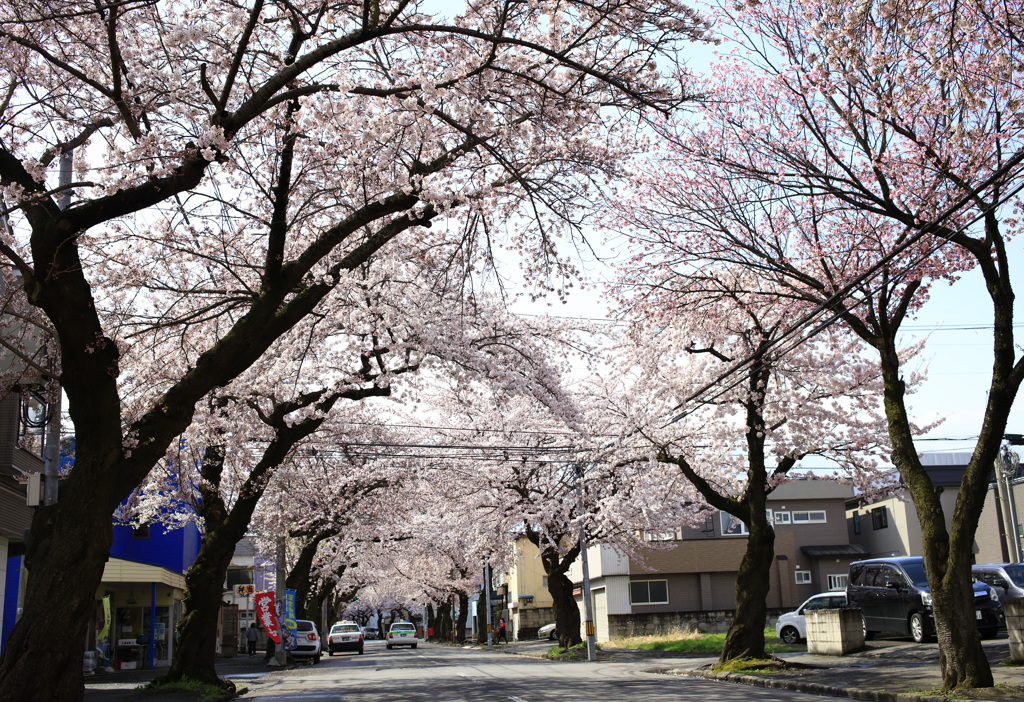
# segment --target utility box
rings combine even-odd
[[[1004,611],[1009,641],[1009,645],[1012,662],[1019,663],[1024,662],[1024,598],[1009,598],[1003,600]]]
[[[840,609],[824,609],[805,612],[805,619],[808,653],[810,654],[839,656],[863,649],[865,642],[862,615],[860,608],[842,608]]]
[[[29,475],[27,486],[27,505],[33,507],[41,505],[42,489],[42,473],[34,473]]]

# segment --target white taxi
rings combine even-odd
[[[356,651],[362,655],[364,651],[364,637],[360,627],[355,621],[341,621],[333,625],[328,636],[327,646],[328,656],[333,656],[335,652],[346,651]]]
[[[386,639],[386,648],[390,650],[395,646],[400,646],[407,645],[414,649],[417,647],[418,641],[416,634],[416,628],[412,623],[405,621],[392,623]]]

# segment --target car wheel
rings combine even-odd
[[[321,658],[321,652],[317,652],[313,658],[313,664],[317,664],[320,662]]]
[[[982,639],[991,639],[996,638],[998,632],[998,628],[985,628],[979,630],[980,635]]]
[[[412,649],[416,649],[417,648],[417,644],[412,644],[411,647]]]
[[[328,652],[328,656],[331,657],[333,657],[334,653],[333,650],[329,650]]]
[[[865,641],[869,641],[873,639],[874,635],[874,632],[868,630],[866,626],[866,620],[862,617],[862,627]]]
[[[549,633],[548,639],[551,641],[555,641],[558,640],[558,636],[556,631],[553,630],[553,631]]]
[[[785,626],[780,633],[780,639],[787,644],[794,644],[798,643],[800,639],[799,633],[793,626]]]
[[[922,643],[927,642],[929,638],[925,632],[925,624],[923,616],[919,613],[914,612],[910,617],[909,626],[911,635],[915,643]]]
[[[386,646],[387,650],[392,650],[392,646],[391,644],[387,644]]]

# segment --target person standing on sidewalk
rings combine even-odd
[[[258,631],[256,623],[252,622],[246,632],[247,649],[249,657],[255,655],[258,638]]]

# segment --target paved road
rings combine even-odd
[[[626,663],[556,663],[483,651],[422,644],[415,650],[403,648],[386,651],[382,641],[367,642],[365,654],[340,654],[323,658],[319,665],[279,672],[259,678],[234,681],[250,689],[243,699],[283,702],[560,702],[663,702],[690,699],[706,702],[791,700],[795,702],[822,698],[811,695],[654,674],[643,671],[665,662],[642,661]]]

